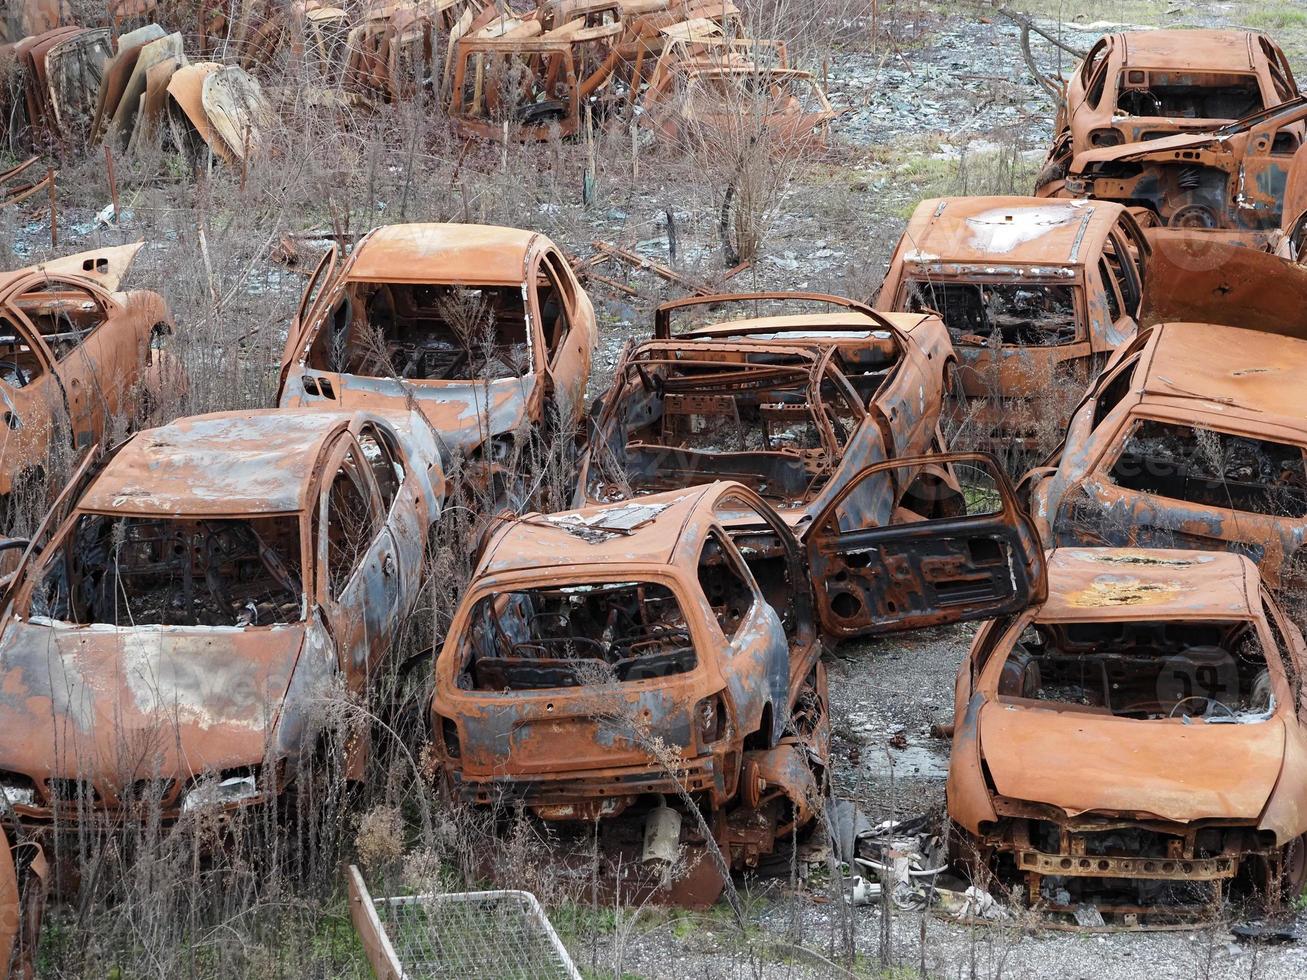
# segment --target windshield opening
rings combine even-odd
[[[809,364],[786,354],[749,352],[744,360],[640,360],[630,365],[619,391],[612,459],[621,472],[595,474],[590,491],[598,499],[671,489],[717,480],[738,480],[781,506],[796,506],[825,482],[864,416],[831,371],[814,386]]]
[[[906,283],[907,309],[911,312],[935,311],[941,316],[954,343],[971,346],[1003,345],[1032,346],[1054,346],[1073,342],[1079,337],[1074,288],[1068,285],[1029,282],[1013,283],[941,282],[910,278]]]
[[[532,369],[523,291],[520,286],[471,286],[354,282],[329,313],[310,350],[308,365],[316,369],[363,376],[418,381],[496,380],[522,377]]]
[[[83,625],[144,626],[261,626],[299,622],[304,616],[299,520],[292,516],[245,519],[194,519],[82,514],[55,553],[44,563],[30,600],[30,615]]]
[[[1212,723],[1248,723],[1269,719],[1275,706],[1267,655],[1252,621],[1221,621],[1133,620],[1123,622],[1037,623],[1027,627],[1003,662],[998,689],[999,697],[1072,705],[1087,713],[1143,720],[1189,719]],[[1151,588],[1147,582],[1136,586],[1142,595]]]

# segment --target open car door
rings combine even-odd
[[[836,637],[872,636],[923,627],[990,618],[1020,610],[1047,597],[1044,553],[1034,524],[1018,504],[1012,485],[995,458],[987,453],[948,453],[891,460],[864,468],[819,515],[805,538],[818,615],[825,632]],[[855,513],[844,514],[844,501],[868,480],[887,480],[886,491],[894,493],[897,504],[892,525],[862,528]]]
[[[311,322],[318,301],[326,287],[334,282],[339,261],[340,249],[334,242],[320,260],[307,282],[297,308],[295,317],[288,329],[286,342],[283,353],[283,383],[287,365],[292,363],[300,348],[302,335],[307,324]]]
[[[29,565],[40,556],[46,546],[80,499],[91,478],[117,450],[101,457],[98,443],[85,450],[83,457],[49,510],[40,522],[31,537],[24,542],[20,539],[0,539],[7,546],[22,546],[22,553],[13,570],[0,575],[0,616],[4,615],[15,590],[20,586]]]

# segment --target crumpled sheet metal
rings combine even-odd
[[[1153,250],[1147,269],[1140,327],[1166,322],[1188,322],[1221,324],[1307,340],[1307,267],[1261,251],[1216,240],[1201,232],[1150,229],[1145,233]]]

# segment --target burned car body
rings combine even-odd
[[[152,814],[167,820],[194,809],[230,809],[274,798],[296,782],[299,765],[316,762],[332,699],[363,695],[390,661],[395,631],[418,597],[428,531],[443,505],[443,481],[435,435],[420,414],[266,410],[197,416],[138,433],[96,463],[88,459],[38,531],[4,594],[4,623],[0,632],[1,718],[9,735],[0,746],[0,789],[18,820],[34,825]],[[367,759],[367,738],[361,735],[344,762],[356,771]]]
[[[896,457],[914,456],[942,448],[938,428],[944,380],[953,353],[939,318],[921,314],[880,314],[840,297],[800,293],[760,293],[697,297],[665,304],[656,312],[655,339],[630,350],[620,360],[581,461],[578,500],[605,502],[722,479],[741,481],[768,500],[802,536],[816,515],[868,465]],[[868,481],[851,503],[861,526],[876,526],[893,520],[894,502],[890,488]],[[936,509],[942,513],[956,502],[949,499],[948,473],[928,465],[916,478],[941,490]],[[772,303],[823,307],[822,311],[770,316],[765,309]],[[688,329],[676,320],[687,312],[694,316]],[[708,309],[718,310],[716,322],[704,319]]]
[[[118,291],[121,279],[141,243],[77,254],[5,275],[0,282],[0,397],[5,427],[0,442],[0,501],[23,485],[40,484],[51,456],[61,442],[77,453],[101,439],[111,421],[120,415],[131,419],[160,392],[184,386],[183,368],[164,348],[173,330],[173,319],[162,296],[148,290]]]
[[[1065,178],[1070,158],[1086,150],[1148,141],[1185,132],[1206,132],[1298,96],[1297,85],[1283,50],[1266,34],[1243,31],[1186,29],[1123,32],[1102,37],[1073,71],[1056,123],[1057,137],[1036,187],[1041,188]]]
[[[1307,818],[1301,803],[1307,760],[1307,703],[1301,689],[1307,654],[1302,638],[1260,583],[1255,566],[1242,556],[1189,551],[1059,548],[1048,557],[1049,599],[1021,614],[988,622],[977,635],[957,677],[953,746],[947,786],[949,816],[961,832],[963,857],[996,873],[1000,887],[1022,885],[1027,903],[1065,914],[1088,905],[1126,925],[1207,916],[1238,883],[1277,903],[1297,896],[1307,882],[1307,857],[1302,854]]]
[[[1297,151],[1303,143],[1304,122],[1307,118],[1307,97],[1300,96],[1207,133],[1174,135],[1145,143],[1092,149],[1073,157],[1063,184],[1042,188],[1039,194],[1117,202],[1147,211],[1158,225],[1179,229],[1199,230],[1258,248],[1265,247],[1281,224],[1286,183]]]
[[[562,138],[580,133],[588,109],[609,85],[619,62],[616,45],[624,29],[618,0],[554,0],[528,16],[505,14],[485,25],[474,24],[455,44],[449,113],[457,130],[490,139],[546,140],[556,131]]]
[[[1046,542],[1230,550],[1253,559],[1271,585],[1284,586],[1303,582],[1301,546],[1307,542],[1307,477],[1304,472],[1307,431],[1297,381],[1307,370],[1307,340],[1215,324],[1165,322],[1140,333],[1096,383],[1071,418],[1064,448],[1049,464],[1030,473],[1032,511]]]
[[[761,139],[783,149],[795,150],[827,141],[831,123],[837,115],[813,74],[789,68],[784,44],[776,41],[725,37],[714,22],[707,22],[702,30],[679,37],[672,33],[642,95],[639,123],[664,139],[686,146],[703,139],[732,153]]]
[[[450,453],[482,454],[488,466],[508,455],[512,440],[556,426],[563,432],[581,420],[596,328],[593,307],[560,250],[545,235],[487,225],[417,224],[380,227],[366,235],[342,264],[334,248],[324,258],[307,287],[283,354],[278,405],[335,408],[407,406],[411,400],[428,418]]]
[[[661,889],[669,858],[684,848],[696,858],[670,895],[687,904],[710,904],[723,886],[718,870],[702,858],[710,835],[732,868],[748,868],[810,822],[829,756],[827,693],[818,635],[855,636],[982,617],[985,609],[1019,609],[1023,598],[1042,593],[1042,552],[1001,473],[990,459],[997,504],[978,514],[888,528],[843,530],[851,523],[840,498],[819,516],[803,552],[781,517],[747,487],[725,482],[565,513],[511,519],[487,542],[437,661],[431,721],[440,776],[452,797],[481,807],[524,808],[560,835],[598,830],[605,878],[617,877],[624,892]],[[920,460],[872,466],[861,476],[874,482],[900,478]]]
[[[950,391],[952,424],[956,432],[969,427],[981,445],[1017,444],[1037,449],[1042,428],[1059,430],[1075,400],[1117,347],[1135,334],[1149,249],[1137,224],[1120,205],[1028,198],[980,197],[927,200],[918,205],[895,252],[875,305],[881,310],[936,311],[946,324],[961,367]]]

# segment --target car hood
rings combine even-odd
[[[395,411],[415,408],[423,414],[439,436],[448,466],[452,453],[468,454],[492,436],[515,433],[527,421],[528,409],[537,386],[537,376],[531,373],[518,377],[486,381],[450,382],[425,382],[307,370],[291,373],[286,382],[280,400],[281,407],[306,406]],[[334,398],[330,403],[305,392],[303,382],[305,376],[331,378]]]
[[[1170,821],[1187,822],[1208,818],[1255,820],[1260,817],[1280,774],[1284,753],[1285,726],[1279,718],[1248,724],[1187,724],[1136,720],[1022,707],[990,701],[982,709],[979,725],[982,754],[1000,797],[1055,806],[1073,815],[1092,810],[1143,814]]]
[[[200,771],[261,762],[271,739],[304,638],[303,624],[262,629],[154,627],[121,628],[10,620],[0,640],[0,766],[39,779],[54,776],[105,779],[171,775],[183,778]]]

